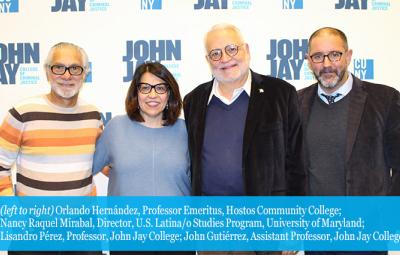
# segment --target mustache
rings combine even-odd
[[[237,65],[236,63],[232,63],[228,62],[228,63],[220,65],[219,68],[222,69],[229,67],[231,67]]]
[[[333,69],[335,68],[330,67],[326,67],[322,69],[321,69],[319,73],[319,75],[321,75],[327,73],[334,73],[338,75],[339,75],[338,72],[339,74],[338,70]]]

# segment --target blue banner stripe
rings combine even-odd
[[[2,197],[0,209],[0,250],[196,250],[247,250],[252,251],[275,250],[355,250],[361,251],[400,250],[400,222],[398,218],[400,203],[400,197],[56,197]]]

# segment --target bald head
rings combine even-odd
[[[328,35],[332,35],[340,37],[341,40],[343,44],[343,48],[346,50],[348,50],[348,44],[346,35],[340,30],[336,28],[330,27],[323,27],[313,32],[309,39],[308,44],[308,51],[310,54],[311,48],[311,44],[313,39],[319,36]]]

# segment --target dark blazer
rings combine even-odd
[[[375,84],[363,81],[353,76],[353,87],[349,94],[350,98],[347,126],[347,136],[345,156],[346,186],[346,195],[367,195],[371,196],[382,195],[400,195],[400,180],[398,172],[396,169],[400,169],[400,95],[398,91],[393,88],[383,85]],[[306,133],[308,120],[314,99],[317,94],[317,84],[312,85],[303,89],[298,92],[302,115],[304,133]],[[305,169],[309,169],[309,163],[306,159],[305,164]],[[304,151],[307,159],[307,147]]]
[[[251,72],[252,77],[251,90],[245,127],[243,143],[243,175],[246,195],[302,195],[305,191],[305,176],[302,159],[302,131],[297,96],[294,87],[282,80]],[[213,80],[197,87],[184,98],[184,107],[185,119],[188,130],[189,148],[192,164],[192,195],[202,195],[201,187],[202,173],[201,159],[208,99],[212,89]]]

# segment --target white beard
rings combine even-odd
[[[59,96],[65,99],[69,99],[73,97],[77,94],[79,93],[80,87],[77,87],[77,86],[72,89],[65,90],[60,87],[59,85],[55,85],[51,84],[53,91]]]

